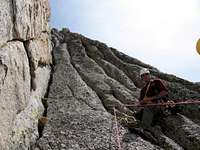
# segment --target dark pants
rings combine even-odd
[[[153,120],[156,114],[156,116],[163,113],[161,112],[163,111],[161,107],[157,106],[153,106],[155,107],[145,107],[142,112],[141,125],[142,128],[147,129],[152,126],[152,125]]]

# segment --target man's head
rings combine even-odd
[[[142,68],[140,71],[140,76],[143,81],[148,82],[150,81],[150,73],[148,69],[146,68]]]

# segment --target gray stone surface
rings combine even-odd
[[[199,106],[195,105],[181,106],[180,114],[172,115],[158,120],[157,124],[161,128],[156,128],[151,131],[151,137],[144,137],[144,135],[131,132],[128,128],[133,124],[128,124],[127,121],[134,121],[132,114],[135,109],[124,106],[137,101],[142,83],[139,76],[139,71],[141,67],[148,67],[154,77],[158,76],[166,82],[170,92],[169,99],[200,99],[200,87],[199,83],[193,83],[169,74],[163,73],[156,68],[124,54],[113,48],[108,47],[106,44],[86,38],[79,34],[71,33],[66,27],[60,31],[56,29],[51,30],[52,36],[50,42],[48,22],[50,15],[50,10],[48,0],[0,0],[0,79],[0,113],[0,150],[22,150],[30,149],[45,150],[50,149],[55,150],[60,149],[79,150],[103,150],[111,149],[115,150],[119,149],[119,142],[122,149],[130,150],[147,149],[145,150],[162,149],[200,149],[200,138],[199,134],[200,128],[200,123]],[[42,115],[44,110],[41,100],[47,93],[48,91],[48,114],[49,122],[45,128],[42,138],[38,139],[38,120]],[[54,48],[53,54],[54,58],[53,75],[51,81],[50,79],[52,58],[51,53],[51,44]],[[117,122],[113,119],[115,111]],[[51,86],[47,92],[50,80]],[[158,142],[152,142],[153,137]],[[117,135],[117,128],[119,132]]]
[[[87,55],[81,45],[80,41],[70,41],[70,43],[64,43],[57,47],[54,47],[54,56],[55,62],[52,83],[50,87],[49,96],[48,100],[49,104],[48,110],[49,122],[45,128],[43,137],[38,142],[35,146],[39,149],[62,149],[85,150],[92,149],[90,150],[99,149],[118,149],[118,146],[116,132],[117,128],[113,117],[103,106],[102,101],[99,97],[99,95],[105,95],[112,96],[119,103],[123,104],[112,95],[110,83],[106,83],[106,78],[110,79],[101,68],[91,59]],[[123,149],[158,149],[160,148],[142,139],[138,136],[130,134],[128,130],[119,124],[118,123],[119,133],[119,137],[120,143]],[[134,140],[122,141],[126,138],[127,139],[133,138]],[[116,86],[120,83],[116,81]],[[124,90],[126,89],[123,85]]]
[[[14,15],[14,38],[17,39],[27,40],[32,39],[37,37],[38,38],[41,34],[43,32],[49,31],[48,22],[50,15],[50,9],[49,5],[48,0],[12,0],[13,9]]]
[[[8,41],[13,39],[18,40],[22,40],[24,41],[37,38],[41,35],[42,32],[46,32],[49,31],[48,20],[49,22],[50,14],[50,9],[48,0],[0,0],[1,5],[0,8],[0,47]]]
[[[7,41],[12,39],[13,35],[13,16],[12,12],[13,6],[12,8],[11,1],[9,0],[0,0],[1,5],[0,6],[0,47],[7,42]]]
[[[16,150],[29,149],[31,144],[35,142],[38,137],[38,131],[37,127],[38,119],[41,117],[44,110],[40,99],[45,95],[48,85],[51,70],[50,65],[52,61],[51,52],[51,46],[50,42],[48,22],[50,14],[48,0],[0,0],[1,5],[0,6],[0,72],[1,70],[0,79],[0,113],[1,111],[0,120],[0,150]]]
[[[29,58],[30,58],[30,63],[32,63],[33,70],[35,70],[40,65],[47,65],[52,63],[52,59],[51,52],[52,49],[49,35],[45,33],[41,33],[41,36],[39,38],[27,41],[25,44]]]
[[[138,60],[125,55],[112,48],[107,47],[106,45],[100,42],[91,40],[78,34],[69,32],[66,28],[60,31],[52,29],[52,39],[54,47],[53,53],[54,55],[54,70],[52,82],[49,93],[49,101],[48,115],[50,119],[49,123],[45,128],[43,137],[38,141],[33,149],[83,149],[89,149],[93,150],[100,149],[119,149],[119,140],[122,149],[130,150],[137,149],[172,149],[176,150],[189,149],[199,149],[199,126],[196,122],[199,120],[198,109],[197,105],[183,107],[182,114],[173,115],[158,119],[157,126],[147,133],[143,134],[129,131],[127,127],[131,127],[124,123],[125,119],[130,119],[134,109],[124,105],[138,101],[139,93],[142,83],[139,77],[139,71],[141,67],[148,67],[152,73],[153,77],[160,76],[165,82],[170,91],[169,98],[173,99],[192,98],[200,98],[198,88],[194,90],[192,85],[197,86],[197,84],[191,83],[185,80],[161,72],[157,69]],[[116,123],[113,119],[116,112],[119,134],[117,135]],[[113,106],[116,108],[114,114]]]
[[[196,124],[189,119],[184,116],[179,114],[179,115],[174,116],[170,116],[166,118],[163,122],[162,126],[165,128],[165,132],[167,136],[168,136],[172,139],[173,139],[178,143],[184,147],[185,149],[189,149],[193,150],[200,149],[200,126]]]
[[[42,68],[38,68],[36,71],[36,82],[37,86],[36,90],[31,92],[29,101],[26,108],[19,114],[16,117],[12,131],[11,141],[9,149],[18,150],[25,149],[29,149],[30,145],[35,143],[38,138],[38,132],[37,128],[38,124],[37,119],[40,117],[44,110],[44,108],[42,104],[41,99],[45,94],[46,90],[46,88],[48,85],[48,80],[49,82],[51,68],[49,67],[44,67]]]
[[[6,45],[0,49],[1,69],[0,91],[0,95],[1,99],[0,100],[1,105],[0,112],[1,110],[0,120],[4,120],[0,122],[1,146],[7,146],[7,143],[8,137],[11,133],[12,128],[13,124],[13,121],[17,115],[18,114],[25,109],[26,106],[30,97],[30,74],[29,69],[28,60],[25,49],[22,42],[11,42]]]

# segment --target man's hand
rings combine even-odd
[[[141,104],[147,104],[152,103],[153,98],[151,97],[144,97],[142,101],[141,100]]]
[[[170,100],[168,100],[167,103],[166,108],[172,108],[176,106],[174,103],[174,101]]]

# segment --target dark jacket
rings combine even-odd
[[[151,80],[150,83],[145,84],[145,86],[141,89],[140,96],[139,100],[142,101],[145,96],[146,93],[146,97],[152,97],[158,95],[161,91],[165,90],[163,91],[168,91],[166,87],[160,79],[154,79],[156,80]],[[159,99],[155,99],[154,101],[153,99],[153,102],[157,102],[158,100]],[[161,99],[166,100],[166,97],[168,96],[166,96]],[[147,90],[148,84],[150,84],[149,87],[147,92]]]

